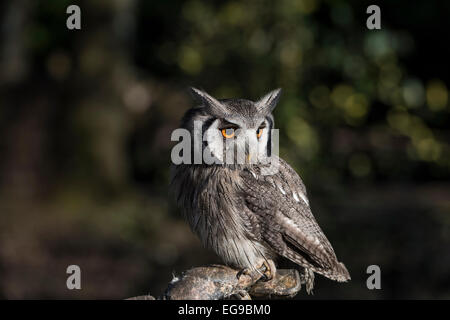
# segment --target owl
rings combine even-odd
[[[306,284],[306,288],[309,294],[313,287],[315,273],[343,283],[351,278],[343,263],[339,262],[331,245],[312,214],[304,183],[293,168],[273,152],[274,117],[272,113],[280,97],[281,89],[273,90],[255,102],[245,99],[217,99],[202,90],[191,88],[191,93],[200,104],[187,111],[182,120],[181,126],[193,137],[191,145],[192,159],[194,154],[209,155],[207,161],[194,161],[172,165],[171,178],[171,186],[176,202],[194,233],[198,235],[204,246],[213,250],[227,264],[241,270],[240,274],[260,275],[262,279],[269,280],[275,275],[277,258],[284,257],[301,267]]]

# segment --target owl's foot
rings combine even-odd
[[[270,260],[264,260],[263,264],[258,268],[261,273],[262,271],[262,280],[265,281],[269,281],[273,279],[276,273],[276,268],[275,264],[273,260],[269,259]]]
[[[275,264],[272,260],[268,259],[270,260],[264,260],[264,262],[260,266],[255,269],[251,268],[245,268],[241,270],[237,273],[237,276],[238,280],[241,276],[245,275],[249,276],[256,281],[261,280],[266,281],[270,281],[275,276],[276,270]]]
[[[307,268],[304,268],[303,274],[301,274],[301,281],[305,284],[307,293],[309,294],[313,294],[314,282],[314,277],[315,279],[314,273],[311,269]]]
[[[253,279],[254,279],[254,275],[255,273],[249,268],[244,268],[242,269],[238,272],[236,276],[238,280],[243,276],[248,276],[252,278]]]

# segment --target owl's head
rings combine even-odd
[[[183,127],[191,132],[193,138],[194,154],[200,152],[204,163],[216,163],[228,165],[264,163],[272,154],[272,131],[274,123],[272,112],[276,106],[281,93],[281,89],[273,90],[255,102],[244,99],[217,99],[202,90],[191,88],[191,92],[195,99],[199,101],[200,105],[188,111],[183,118]],[[201,141],[196,148],[195,141]]]

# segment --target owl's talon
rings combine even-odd
[[[240,279],[240,277],[245,275],[246,276],[250,277],[252,280],[252,282],[255,282],[259,280],[263,277],[264,277],[264,273],[263,273],[257,269],[245,268],[243,268],[238,272],[236,276],[239,281]]]
[[[276,268],[274,262],[271,260],[265,260],[262,265],[258,268],[262,273],[262,278],[260,278],[264,281],[268,281],[272,280],[275,274],[276,270]]]
[[[264,262],[258,267],[256,269],[244,268],[239,271],[236,276],[238,280],[239,280],[241,276],[246,275],[250,277],[255,281],[259,280],[266,281],[264,282],[269,281],[273,279],[275,275],[276,271],[275,263],[271,260],[264,260]]]
[[[236,278],[239,280],[242,275],[248,275],[248,270],[247,268],[243,268],[245,269],[241,269],[236,275]]]

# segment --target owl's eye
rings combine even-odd
[[[228,138],[226,139],[233,138],[235,134],[235,129],[233,128],[225,128],[221,130],[223,137]]]
[[[263,128],[258,128],[256,132],[257,138],[260,138],[263,132]]]

